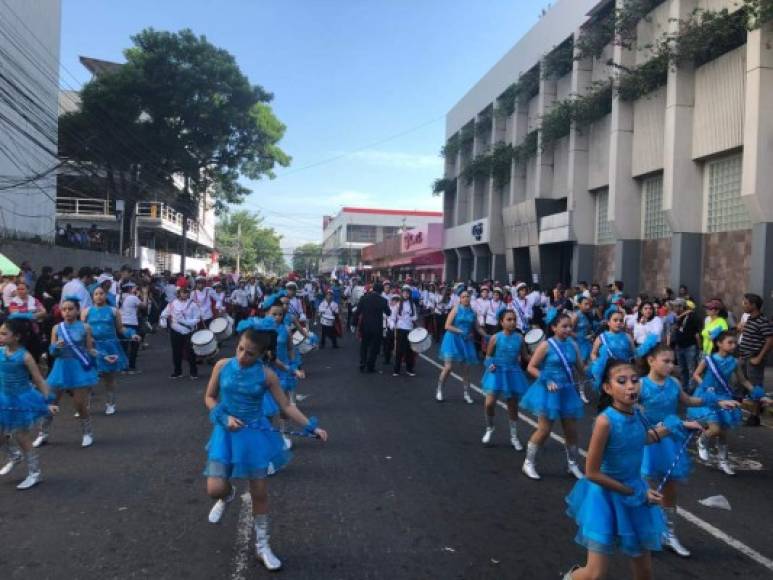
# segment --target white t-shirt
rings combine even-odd
[[[16,290],[16,284],[12,282],[8,282],[3,288],[2,293],[3,304],[7,307],[10,305],[11,301],[15,294]]]
[[[65,298],[73,296],[78,298],[80,303],[79,305],[81,309],[92,306],[92,300],[85,286],[81,280],[77,278],[74,278],[66,283],[62,288],[60,304],[65,300]]]
[[[633,330],[634,340],[637,345],[641,345],[646,339],[648,335],[655,335],[662,338],[663,330],[663,323],[660,317],[655,316],[645,324],[636,323]]]
[[[138,318],[138,310],[139,306],[142,302],[138,297],[132,294],[124,294],[120,300],[120,311],[123,324],[135,326],[139,325]]]
[[[318,310],[320,317],[321,324],[324,326],[333,326],[335,318],[339,311],[337,302],[332,301],[330,302],[324,301],[320,305]]]

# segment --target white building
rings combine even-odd
[[[442,221],[443,212],[380,209],[344,207],[336,216],[323,216],[323,227],[322,258],[320,264],[320,273],[329,274],[336,268],[339,272],[346,267],[358,268],[362,265],[361,252],[362,248],[397,235],[400,231]]]
[[[773,23],[747,32],[737,0],[617,0],[617,14],[630,18],[626,37],[600,33],[616,14],[613,0],[559,0],[523,38],[448,112],[446,127],[447,147],[444,194],[446,278],[514,278],[544,283],[625,280],[627,292],[646,291],[659,294],[664,286],[687,285],[694,296],[720,296],[737,308],[742,292],[753,291],[770,300],[773,289],[773,163]],[[677,37],[697,33],[705,35],[677,64],[649,48],[667,33]],[[701,27],[699,8],[721,17],[722,29],[739,31],[718,40]],[[500,154],[498,176],[476,170],[493,150]],[[596,41],[596,51],[588,50],[588,39]],[[646,88],[630,79],[648,81]],[[560,116],[569,109],[575,117]]]
[[[0,66],[4,78],[0,79],[0,200],[0,237],[53,241],[55,232],[56,167],[57,163],[57,114],[59,86],[61,0],[4,0],[0,5]]]

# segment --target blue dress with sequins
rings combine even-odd
[[[48,384],[52,389],[67,390],[93,387],[99,380],[96,363],[86,347],[86,327],[80,320],[72,323],[61,322],[56,328],[58,339],[62,340],[61,325],[65,325],[74,343],[85,355],[91,364],[86,368],[71,347],[66,344],[62,347],[54,347],[56,357],[51,371],[47,379]]]
[[[106,305],[101,307],[93,306],[87,310],[86,321],[92,329],[92,335],[94,340],[95,348],[98,352],[96,359],[98,373],[110,373],[124,371],[128,366],[128,359],[118,339],[115,328],[115,313],[112,307]],[[118,356],[117,360],[112,364],[105,360],[105,356]]]
[[[7,354],[7,347],[0,347],[0,432],[8,433],[19,430],[29,430],[50,412],[44,396],[32,384],[29,372],[24,362],[24,358],[27,351],[23,348],[19,348],[11,354]]]
[[[236,358],[231,358],[221,369],[219,379],[219,402],[223,407],[224,414],[239,418],[246,426],[232,432],[219,423],[215,423],[207,447],[208,455],[204,475],[208,477],[251,479],[261,479],[267,477],[270,464],[277,471],[289,462],[291,455],[285,448],[281,435],[273,430],[264,413],[264,396],[268,389],[263,364],[259,362],[245,368],[241,367]]]
[[[482,380],[482,389],[486,394],[497,395],[507,398],[520,397],[528,390],[529,384],[519,362],[523,340],[521,333],[514,332],[509,336],[503,332],[496,333],[495,351],[491,361],[495,366],[493,373],[486,367]]]
[[[561,359],[552,346],[548,344],[546,354],[540,366],[540,377],[534,381],[521,401],[521,407],[537,416],[543,416],[551,420],[571,418],[576,420],[584,415],[584,405],[577,391],[576,385],[569,377]],[[574,339],[559,340],[555,337],[554,341],[561,350],[571,368],[576,364],[577,354]],[[547,389],[550,382],[555,383],[559,390],[551,392]]]
[[[718,423],[721,428],[729,429],[738,427],[742,421],[742,412],[739,408],[725,409],[715,406],[705,406],[688,408],[688,418],[705,423]],[[716,378],[710,368],[706,366],[701,383],[695,391],[694,396],[699,398],[706,394],[712,394],[716,396],[718,401],[725,400],[733,400],[733,393],[727,391]],[[737,360],[732,356],[721,356],[716,353],[710,355],[718,370],[724,378],[726,383],[730,386],[733,375],[737,367]]]
[[[679,460],[674,467],[669,477],[670,480],[685,481],[691,472],[692,465],[688,452],[679,453],[685,437],[678,433],[673,433],[657,442],[646,446],[644,450],[641,471],[641,475],[646,478],[659,481],[663,478],[674,463],[678,454]],[[645,376],[641,381],[639,400],[643,408],[642,416],[648,424],[654,426],[663,421],[668,416],[677,414],[681,388],[678,382],[669,376],[663,384],[659,384]]]
[[[640,471],[646,439],[646,429],[641,417],[620,412],[611,406],[602,412],[609,422],[610,429],[601,467],[601,472],[631,488],[635,493],[629,496],[613,491],[585,478],[578,481],[566,499],[568,515],[573,518],[578,526],[575,541],[590,551],[610,555],[618,549],[629,556],[636,557],[647,551],[661,550],[661,536],[666,529],[665,520],[661,507],[646,502],[647,485],[640,475]]]
[[[447,361],[469,364],[475,364],[479,362],[473,341],[471,337],[471,333],[474,326],[476,315],[470,307],[465,307],[460,304],[457,307],[455,316],[452,324],[462,332],[445,331],[439,351],[439,355],[442,360]]]

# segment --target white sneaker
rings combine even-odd
[[[441,402],[445,401],[444,400],[443,392],[441,387],[438,387],[436,393],[436,401]]]
[[[540,480],[541,476],[537,473],[535,464],[528,460],[525,460],[522,466],[522,471],[525,475],[531,479],[536,480]]]
[[[463,397],[466,403],[470,404],[474,404],[474,402],[468,390],[465,390],[464,393]]]
[[[257,552],[257,557],[267,570],[274,571],[281,569],[282,563],[274,554],[269,546],[261,547]]]
[[[80,415],[79,411],[75,411],[73,414],[74,419],[75,418],[79,418],[80,416]]]
[[[81,446],[85,448],[86,447],[90,447],[93,443],[94,441],[93,434],[89,433],[83,434]]]
[[[236,487],[231,484],[231,490],[228,496],[217,500],[211,509],[208,516],[208,520],[210,524],[216,524],[220,522],[225,512],[227,507],[236,497]]]
[[[285,435],[282,435],[284,443],[285,449],[288,450],[292,449],[293,443],[291,438]]]
[[[114,404],[106,403],[105,408],[105,415],[114,415],[116,412],[116,404]]]
[[[13,457],[8,460],[7,463],[0,468],[0,476],[4,476],[10,473],[14,468],[18,464],[22,461],[22,457]]]
[[[523,451],[524,448],[517,435],[511,435],[510,441],[512,446],[513,446],[516,451]]]
[[[490,445],[494,431],[494,427],[487,427],[485,432],[481,440],[482,444],[486,445]]]
[[[719,465],[720,469],[728,476],[733,476],[737,474],[734,469],[728,460],[720,460]]]
[[[589,404],[590,402],[586,394],[584,389],[580,389],[579,391],[579,395],[582,401],[585,405]]]
[[[688,549],[683,546],[675,534],[667,531],[663,535],[662,541],[663,545],[667,547],[681,557],[690,557],[691,553]]]
[[[577,463],[573,461],[567,463],[567,472],[574,476],[578,480],[584,478],[584,474],[580,469]]]
[[[274,463],[269,463],[268,467],[267,468],[267,476],[272,476],[276,474],[276,470],[273,464]]]
[[[30,473],[21,483],[17,485],[17,490],[25,490],[31,488],[36,485],[42,481],[42,476],[40,472],[36,472],[34,473]]]
[[[47,443],[49,436],[46,432],[40,431],[37,436],[33,442],[33,447],[38,448]]]
[[[708,446],[705,441],[703,437],[699,437],[697,446],[699,458],[706,463],[709,459],[709,451]]]

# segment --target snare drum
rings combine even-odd
[[[533,328],[526,333],[524,340],[526,344],[527,348],[530,353],[533,353],[541,342],[545,340],[545,335],[544,331],[538,328]]]
[[[417,353],[422,353],[428,350],[432,344],[432,338],[427,329],[419,327],[412,330],[408,335],[408,341],[412,350]]]
[[[194,333],[191,338],[192,349],[197,356],[206,357],[215,354],[217,351],[217,342],[214,333],[209,330],[201,330]]]
[[[214,334],[216,342],[222,342],[229,338],[233,333],[233,320],[227,316],[223,316],[214,319],[209,326],[209,330]]]
[[[292,336],[293,346],[301,355],[305,354],[309,352],[313,349],[313,345],[310,340],[307,340],[306,336],[299,331],[295,331]]]

